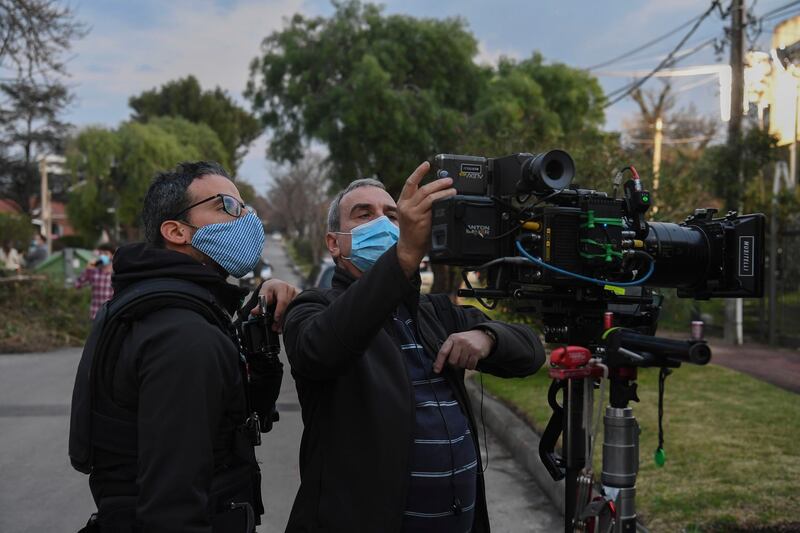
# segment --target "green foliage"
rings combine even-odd
[[[148,124],[155,126],[176,138],[183,146],[196,151],[197,155],[192,157],[196,159],[215,161],[221,164],[227,169],[232,168],[232,159],[218,136],[213,129],[204,123],[194,123],[184,118],[178,117],[159,117],[149,120]]]
[[[391,192],[397,193],[408,174],[423,160],[442,152],[495,156],[560,147],[578,149],[578,168],[590,173],[613,156],[617,136],[601,134],[604,96],[598,81],[587,73],[561,64],[546,64],[538,53],[523,61],[503,59],[495,69],[476,65],[477,43],[462,19],[421,19],[398,15],[387,16],[375,5],[351,1],[335,3],[336,11],[330,18],[307,18],[296,14],[284,29],[267,36],[262,45],[262,55],[251,62],[251,74],[246,93],[264,123],[273,133],[267,154],[275,160],[296,162],[302,157],[311,138],[327,145],[336,187],[359,177],[373,175],[383,180]]]
[[[743,198],[745,189],[760,180],[761,173],[765,166],[777,160],[777,139],[758,127],[750,127],[745,132],[740,143],[734,145],[724,144],[708,147],[692,170],[691,175],[693,179],[704,185],[705,190],[710,191],[723,200],[723,205],[728,209],[738,209],[738,199]],[[740,153],[741,162],[742,182],[737,178],[735,167],[735,159],[731,154]],[[771,194],[771,174],[768,178],[769,184],[769,194]],[[748,204],[755,199],[751,191]],[[746,212],[752,205],[745,205]]]
[[[223,163],[235,173],[236,169],[250,144],[260,135],[262,129],[257,119],[236,104],[225,91],[218,87],[211,91],[203,91],[194,75],[166,83],[161,88],[149,90],[129,99],[129,104],[134,111],[134,120],[141,122],[149,122],[159,117],[180,117],[194,123],[205,124],[215,132],[226,155],[216,156],[214,160]],[[191,142],[196,146],[203,146],[195,142]],[[218,147],[212,147],[215,152]]]
[[[335,3],[336,11],[330,18],[309,18],[296,14],[284,29],[268,36],[262,43],[263,55],[251,62],[251,75],[246,93],[265,125],[273,130],[267,155],[276,160],[296,162],[302,158],[308,139],[316,139],[328,147],[336,186],[356,178],[370,175],[379,176],[395,192],[413,168],[432,154],[457,148],[459,139],[468,134],[466,117],[471,113],[486,76],[485,71],[471,61],[477,52],[477,43],[460,19],[418,19],[400,15],[384,16],[378,6],[356,2]]]
[[[10,240],[18,250],[24,252],[33,235],[33,227],[30,219],[27,215],[17,214],[0,213],[0,246],[6,241]]]
[[[70,195],[68,210],[70,218],[76,228],[91,241],[96,240],[104,229],[111,232],[115,222],[114,207],[119,223],[126,231],[129,237],[133,237],[140,224],[139,217],[144,196],[154,175],[186,160],[208,159],[225,161],[226,151],[214,132],[204,124],[195,124],[180,118],[162,117],[145,124],[136,122],[123,123],[118,129],[87,128],[70,141],[67,153],[72,175],[82,179]]]
[[[0,284],[0,314],[4,317],[0,327],[0,353],[14,353],[43,351],[65,346],[80,346],[88,335],[90,323],[89,318],[90,291],[66,288],[62,285],[49,280],[30,280]]]
[[[37,168],[34,158],[37,154],[57,152],[68,126],[59,120],[59,116],[70,102],[69,90],[62,83],[54,82],[44,85],[28,80],[17,79],[10,83],[0,83],[0,144],[4,149],[0,157],[0,195],[7,196],[13,199],[27,212],[31,206],[29,200],[32,194],[38,193]]]

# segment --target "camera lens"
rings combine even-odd
[[[544,195],[554,191],[565,189],[569,186],[575,174],[575,163],[569,154],[561,150],[553,150],[532,156],[524,166],[521,179],[518,183],[518,192],[531,193],[539,195]]]

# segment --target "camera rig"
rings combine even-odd
[[[677,296],[704,299],[719,297],[761,297],[764,283],[764,215],[730,212],[719,218],[713,208],[697,209],[681,223],[649,222],[645,216],[653,201],[633,166],[624,167],[614,175],[612,195],[572,185],[576,167],[570,155],[560,149],[537,154],[522,153],[496,158],[443,154],[434,157],[436,177],[451,177],[458,195],[433,203],[430,258],[433,263],[461,266],[466,287],[458,293],[473,298],[492,309],[499,299],[512,299],[518,312],[530,312],[541,318],[546,342],[559,345],[550,355],[552,381],[547,400],[554,412],[540,441],[540,457],[553,479],[565,479],[565,531],[636,531],[635,482],[638,469],[638,425],[628,404],[638,400],[636,378],[639,367],[659,367],[659,444],[655,460],[663,464],[661,420],[665,376],[683,363],[707,364],[712,354],[702,335],[702,323],[693,323],[692,339],[684,341],[654,337],[663,298],[657,288],[677,288]],[[606,379],[610,383],[609,402],[604,415],[603,467],[600,494],[594,497],[592,463],[595,427],[601,413],[593,418],[593,393]],[[486,287],[472,287],[467,272],[481,271]],[[563,435],[562,456],[555,452],[556,441]],[[557,402],[558,391],[563,391],[562,403]]]

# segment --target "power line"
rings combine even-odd
[[[678,57],[672,57],[672,60],[670,64],[675,64],[679,59],[683,59],[700,51],[716,40],[712,38],[700,44],[694,48],[685,52]],[[612,98],[618,94],[631,90],[641,80],[636,80],[631,83],[606,94],[606,98]],[[671,55],[674,55],[677,51],[677,49],[670,54],[663,56],[664,59],[658,68],[645,76],[650,77],[660,70],[666,65],[665,61],[669,60]]]
[[[767,12],[762,14],[760,18],[763,19],[772,15],[774,15],[780,12],[795,6],[800,5],[800,0],[796,0],[788,3],[771,10]]]
[[[630,88],[622,94],[613,99],[612,101],[605,104],[605,108],[615,104],[628,96],[634,91],[639,88],[657,72],[673,62],[673,56],[678,52],[704,21],[719,4],[719,0],[714,0],[707,10],[695,21],[694,25],[686,35],[681,40],[665,59],[660,62],[649,74],[632,84]]]
[[[800,11],[790,12],[788,11],[775,14],[770,16],[766,16],[759,19],[759,22],[768,22],[792,16],[796,14]]]
[[[701,42],[697,41],[691,44],[692,48],[689,50],[682,52],[675,57],[676,61],[688,56],[703,48],[715,43],[718,38],[711,37]],[[665,52],[660,54],[643,56],[631,58],[630,60],[619,63],[617,67],[628,65],[634,65],[638,63],[646,62],[650,63],[664,59],[667,55]],[[602,74],[595,72],[594,74],[597,76]]]
[[[656,44],[671,36],[701,18],[704,15],[699,15],[658,37],[611,59],[586,68],[589,71],[612,64],[622,59],[624,59]]]

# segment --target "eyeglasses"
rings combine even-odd
[[[226,194],[216,194],[189,206],[171,217],[173,219],[178,220],[180,216],[184,214],[193,208],[205,203],[212,201],[218,198],[222,198],[222,206],[224,211],[229,215],[235,218],[239,218],[244,210],[249,213],[255,213],[255,210],[250,206],[240,201],[234,197]]]

